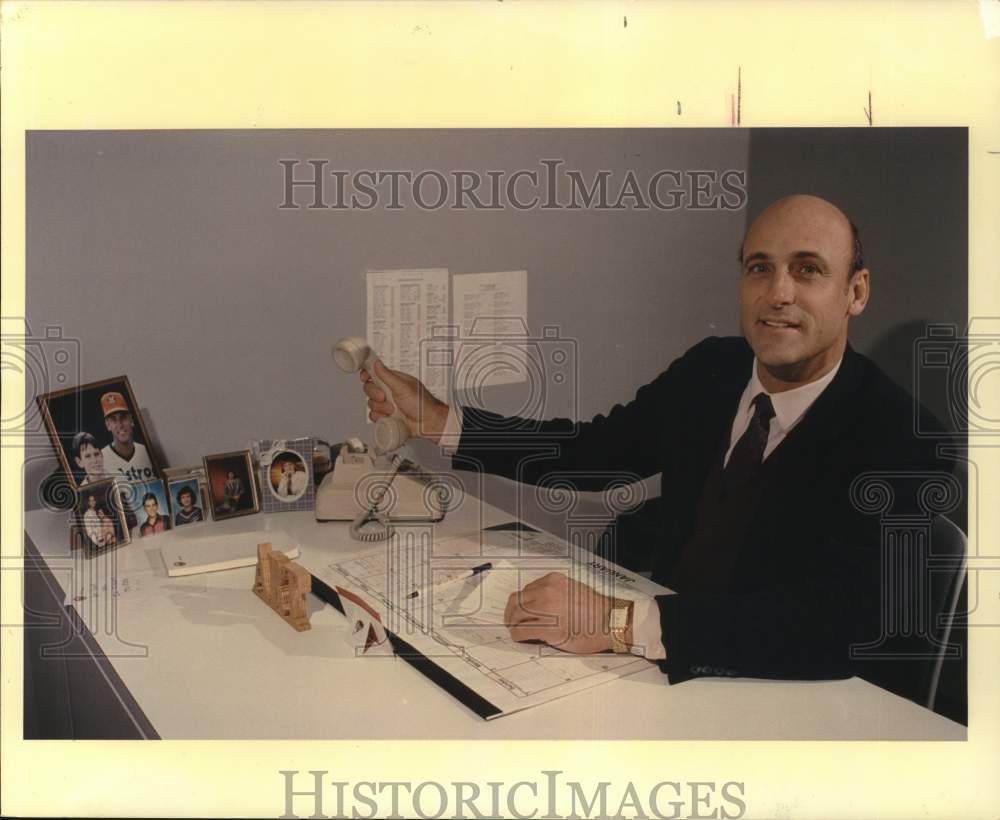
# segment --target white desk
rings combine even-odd
[[[311,512],[248,516],[224,522],[210,522],[143,539],[87,563],[98,565],[104,560],[141,587],[116,599],[116,608],[97,622],[94,639],[160,736],[169,739],[392,739],[920,739],[965,740],[966,728],[859,679],[827,682],[774,682],[736,679],[699,679],[672,686],[657,668],[487,723],[399,658],[356,658],[348,641],[347,621],[335,609],[310,595],[311,630],[298,634],[252,593],[253,568],[176,578],[168,577],[159,550],[169,539],[268,530],[288,532],[301,546],[303,566],[318,566],[357,550],[344,524],[316,524]],[[25,530],[64,590],[74,563],[68,547],[68,513],[26,512]],[[468,504],[439,525],[442,534],[512,521],[512,516],[492,507]]]

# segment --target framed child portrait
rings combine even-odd
[[[259,512],[260,508],[251,456],[248,450],[206,456],[203,458],[208,484],[213,516],[216,521]]]
[[[148,481],[131,483],[124,494],[127,495],[126,504],[135,512],[137,520],[133,536],[145,537],[165,532],[171,528],[171,522],[169,502],[164,482],[159,479]]]
[[[150,439],[136,399],[127,376],[118,377],[39,395],[37,399],[49,436],[61,465],[74,487],[83,487],[110,477],[120,478],[129,481],[145,481],[158,478],[160,466],[150,445]]]
[[[316,440],[310,436],[294,439],[265,439],[252,442],[252,451],[259,468],[263,512],[268,512],[315,509],[315,486],[312,467],[313,451]]]
[[[194,475],[171,478],[167,483],[173,517],[173,525],[177,527],[205,521],[205,503],[201,493],[198,477]]]
[[[70,527],[70,549],[84,550],[89,554],[97,554],[118,547],[129,544],[131,540],[129,526],[121,493],[121,484],[117,479],[111,478],[93,482],[78,490]]]

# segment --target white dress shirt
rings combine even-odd
[[[836,376],[842,360],[821,378],[800,387],[777,393],[768,393],[761,383],[757,374],[757,362],[755,357],[750,379],[742,395],[732,424],[729,447],[725,455],[723,466],[727,464],[732,450],[749,425],[753,415],[753,400],[760,392],[770,396],[775,413],[771,420],[768,438],[762,458],[767,458],[802,418],[810,407]],[[664,659],[667,654],[662,639],[659,609],[654,599],[636,599],[633,614],[633,653],[651,660]],[[461,434],[461,415],[451,408],[440,441],[445,453],[450,455],[456,451]]]

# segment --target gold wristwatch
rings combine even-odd
[[[632,615],[635,601],[622,599],[613,599],[612,606],[610,610],[608,624],[612,648],[615,653],[630,653],[630,647],[627,641],[627,636],[632,624]]]

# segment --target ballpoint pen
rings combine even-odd
[[[467,581],[491,569],[493,565],[490,561],[476,566],[465,573],[442,582],[424,588],[429,589],[437,590]],[[408,594],[407,598],[414,598],[420,596],[420,590],[415,590]]]

